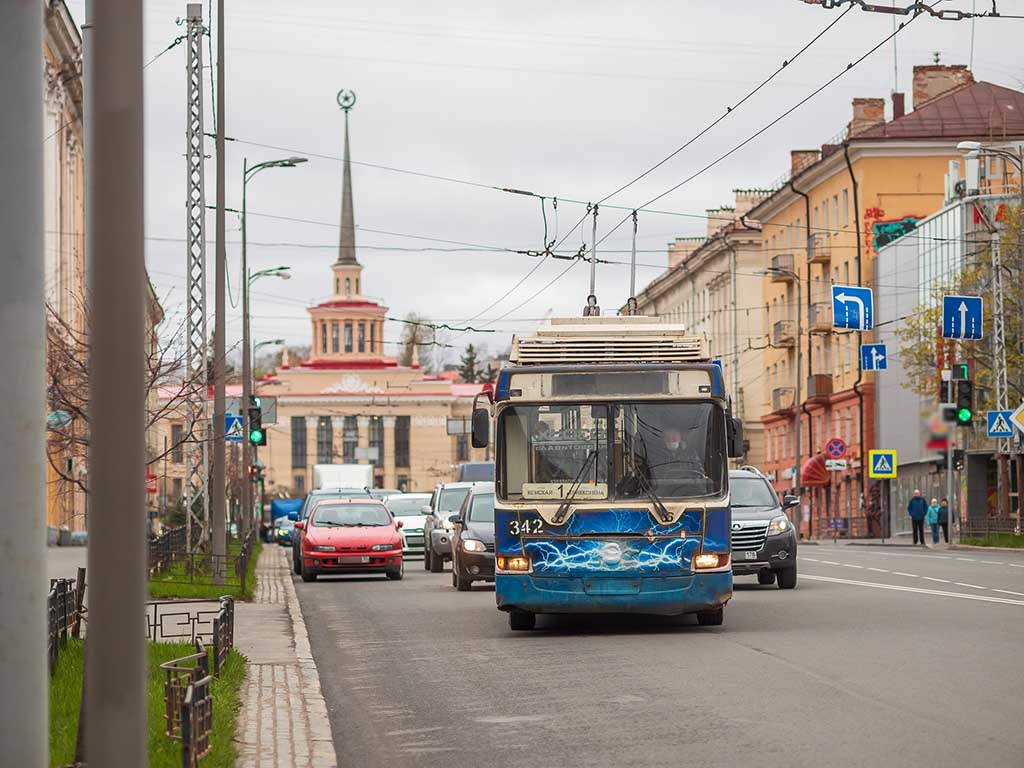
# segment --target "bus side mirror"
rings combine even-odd
[[[472,446],[475,448],[484,448],[488,446],[489,442],[489,437],[490,415],[488,409],[484,408],[475,408],[472,414]]]
[[[727,423],[728,439],[728,454],[729,458],[741,458],[744,454],[744,450],[743,427],[742,420],[737,418],[730,418]]]

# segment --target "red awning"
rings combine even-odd
[[[824,454],[819,454],[807,460],[801,468],[801,474],[800,481],[802,486],[817,485],[829,485],[831,478],[825,464],[826,460]]]

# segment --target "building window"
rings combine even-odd
[[[171,462],[178,464],[183,463],[184,451],[183,443],[184,441],[184,426],[181,424],[172,424],[171,429]]]
[[[456,462],[464,462],[469,461],[470,456],[469,447],[469,440],[467,435],[456,435]]]
[[[355,278],[355,292],[358,296],[360,292],[359,278]]]
[[[300,474],[294,476],[293,490],[298,494],[302,494],[305,493],[305,475]]]
[[[371,354],[376,354],[376,349],[375,332],[376,324],[371,322],[370,327],[369,337],[370,349]]]
[[[383,464],[383,447],[384,443],[383,432],[383,416],[370,416],[369,421],[368,446],[372,449],[376,449],[374,456],[371,462],[375,467],[381,467]]]
[[[842,226],[846,228],[849,224],[849,197],[847,189],[842,189]]]
[[[319,416],[317,423],[317,463],[322,464],[329,464],[333,463],[333,428],[331,416]]]
[[[345,293],[346,297],[351,295],[351,282],[350,278],[345,278]]]
[[[305,469],[307,465],[307,442],[306,419],[302,416],[293,416],[291,419],[291,443],[292,465],[292,469]]]
[[[351,322],[346,322],[344,332],[344,343],[345,345],[344,350],[347,354],[353,352],[353,330]]]
[[[832,199],[832,217],[834,225],[838,226],[840,221],[839,214],[839,199],[838,195],[834,195]]]
[[[339,353],[339,323],[336,321],[332,321],[331,326],[331,343],[332,347],[331,351],[334,353]]]
[[[395,421],[394,435],[395,443],[395,463],[396,467],[410,467],[410,416],[396,416]]]
[[[336,295],[340,292],[340,282],[338,278],[335,278],[334,286],[334,290]]]
[[[322,352],[326,354],[328,351],[327,330],[327,326],[326,322],[321,322],[321,346]]]
[[[173,478],[172,483],[172,497],[175,501],[182,499],[183,495],[183,480],[180,478]]]
[[[358,325],[358,334],[357,338],[358,342],[358,352],[362,353],[365,352],[365,323],[361,322]]]
[[[357,463],[356,454],[356,449],[358,446],[358,425],[356,416],[345,416],[343,422],[343,433],[342,437],[343,457],[343,462],[347,464],[352,464]]]
[[[399,491],[403,493],[408,492],[410,487],[409,478],[407,475],[397,475],[397,486]]]

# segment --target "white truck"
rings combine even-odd
[[[372,464],[319,464],[313,466],[312,489],[339,488],[373,488],[373,472],[374,468]]]

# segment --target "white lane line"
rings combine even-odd
[[[939,578],[924,576],[922,576],[923,579],[936,582],[944,583],[948,584],[953,582],[949,580]]]
[[[807,580],[843,584],[893,591],[898,591],[979,601],[1024,606],[1024,600],[1019,600],[963,593],[952,592],[914,587],[860,581],[831,577],[801,574],[800,579]]]
[[[802,556],[801,557],[801,558],[810,562],[819,562],[819,560],[818,559]]]
[[[1007,565],[1007,563],[995,561],[979,560],[979,564],[984,564],[997,565],[1002,566]]]
[[[987,589],[986,587],[965,583],[958,582],[954,582],[955,585],[965,587],[976,589]]]
[[[1018,596],[1024,597],[1024,593],[1007,590],[992,588],[991,591]]]
[[[889,573],[889,571],[885,569],[882,569],[874,567],[869,567],[868,570],[876,572],[885,573]]]
[[[959,556],[955,558],[960,561],[975,562],[976,562],[976,558],[959,557]]]
[[[908,577],[916,578],[920,577],[917,575],[903,572],[899,572],[893,571],[893,575]]]
[[[1024,564],[1013,563],[1009,563],[1007,564],[1011,567],[1024,568]]]
[[[843,566],[845,567],[857,569],[862,569],[865,567],[864,566],[852,564],[844,563]]]
[[[824,564],[833,565],[840,565],[840,563],[834,561],[824,560],[819,561]]]

